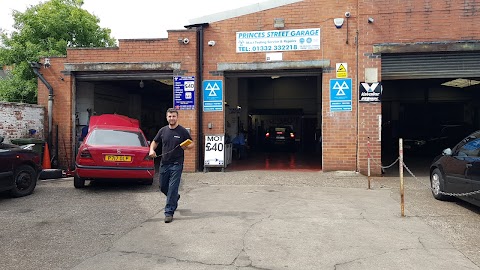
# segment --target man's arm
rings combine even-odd
[[[158,146],[158,143],[156,141],[152,141],[150,145],[150,147],[149,156],[153,158],[156,157],[156,153],[155,150]]]

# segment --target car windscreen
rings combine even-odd
[[[144,147],[148,145],[141,133],[137,132],[129,131],[118,130],[94,129],[88,138],[86,143],[90,145],[96,145],[119,146],[139,146]]]

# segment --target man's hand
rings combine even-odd
[[[157,155],[155,151],[156,147],[157,149],[158,143],[154,141],[152,141],[150,145],[149,156],[149,157],[153,158],[157,157]]]
[[[153,158],[157,157],[156,152],[152,149],[150,149],[149,153],[149,157]]]

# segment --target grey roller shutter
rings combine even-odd
[[[382,68],[381,73],[382,81],[388,80],[411,79],[446,78],[465,78],[480,77],[480,52],[465,52],[461,53],[440,53],[418,54],[382,54],[381,58]]]

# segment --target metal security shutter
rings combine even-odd
[[[465,78],[480,77],[480,52],[465,52],[457,53],[439,53],[417,54],[382,54],[381,58],[382,66],[381,76],[383,81],[388,80],[411,79],[446,78]]]

